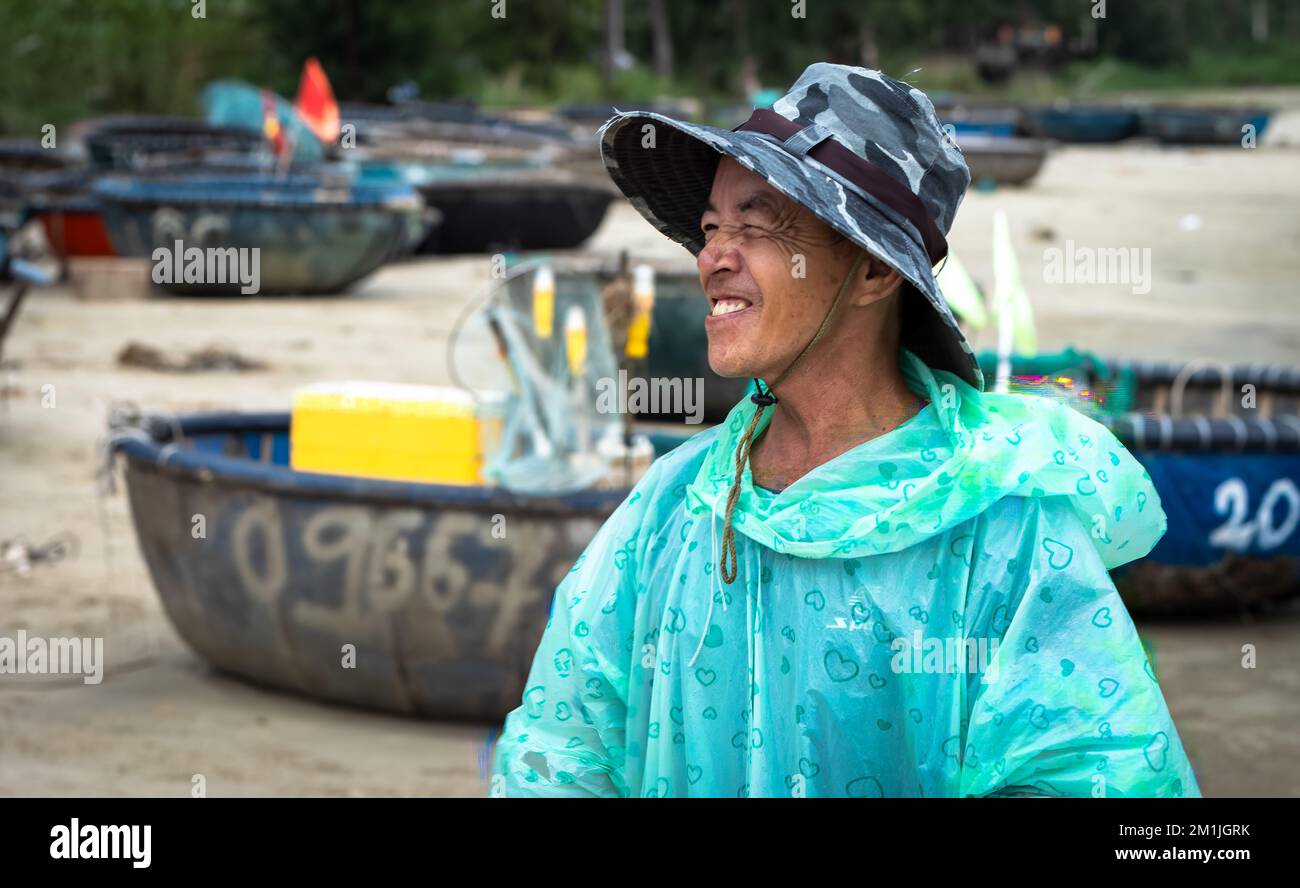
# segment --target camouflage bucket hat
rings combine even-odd
[[[933,368],[951,371],[978,389],[983,387],[982,373],[970,347],[939,290],[932,270],[947,254],[946,236],[971,177],[961,152],[942,127],[930,100],[923,92],[874,70],[819,62],[808,67],[786,95],[733,130],[683,122],[653,112],[619,112],[599,130],[602,157],[609,175],[642,215],[665,234],[697,255],[705,245],[699,222],[707,204],[717,164],[724,155],[733,158],[852,241],[899,271],[924,300],[905,293],[903,344]]]

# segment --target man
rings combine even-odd
[[[1105,428],[1051,399],[983,393],[981,372],[935,285],[932,269],[946,254],[945,236],[969,180],[968,170],[923,93],[875,71],[815,63],[777,104],[730,132],[645,113],[621,113],[601,128],[602,151],[612,177],[649,221],[696,253],[705,295],[710,363],[719,373],[762,380],[725,420],[659,459],[607,522],[560,586],[519,707],[510,714],[495,752],[493,794],[510,796],[1197,796],[1200,792],[1144,650],[1106,570],[1146,554],[1164,532],[1165,518],[1147,474]]]

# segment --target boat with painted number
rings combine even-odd
[[[1070,398],[1074,405],[1109,427],[1150,473],[1168,514],[1168,531],[1149,557],[1122,570],[1121,590],[1133,614],[1156,616],[1213,615],[1265,607],[1300,596],[1300,368],[1259,364],[1228,366],[1220,364],[1107,360],[1072,350],[1030,358],[1012,359],[1012,390]],[[716,378],[707,367],[707,341],[698,317],[698,281],[661,272],[657,277],[649,376],[656,378],[705,377],[705,422],[720,422],[734,403],[753,390],[749,380]],[[996,354],[986,351],[979,358],[990,387],[997,374]]]
[[[1060,353],[1012,360],[1012,391],[1079,396],[1078,406],[1109,427],[1150,474],[1168,518],[1168,530],[1148,556],[1117,571],[1114,577],[1128,608],[1137,617],[1209,617],[1268,608],[1300,596],[1300,368],[1264,364],[1232,365],[1210,362],[1109,361],[1068,349]],[[997,356],[986,352],[979,357],[987,379],[994,379]]]
[[[167,615],[185,642],[219,669],[257,683],[341,703],[434,717],[484,720],[501,719],[518,701],[557,586],[627,490],[594,490],[556,497],[518,496],[494,487],[412,483],[295,471],[289,467],[290,414],[229,413],[147,418],[117,416],[112,422],[109,451],[123,456],[126,489],[140,547]],[[666,449],[676,442],[670,436],[655,443]]]

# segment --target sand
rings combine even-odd
[[[47,685],[0,675],[0,795],[188,795],[200,774],[208,795],[483,795],[484,745],[493,727],[414,720],[342,708],[256,688],[217,674],[187,648],[165,619],[136,544],[124,493],[102,494],[95,479],[108,412],[123,401],[150,411],[286,409],[294,387],[328,378],[440,383],[448,381],[446,346],[457,316],[485,293],[490,271],[485,257],[418,260],[386,268],[344,298],[201,300],[162,297],[120,302],[82,302],[65,286],[32,293],[7,344],[0,379],[0,540],[24,537],[35,544],[69,531],[80,543],[74,557],[35,567],[27,578],[0,572],[0,634],[103,635],[108,646],[107,676],[101,685]],[[1166,149],[1139,144],[1058,150],[1030,188],[968,194],[950,241],[977,281],[991,283],[991,233],[994,210],[1006,209],[1045,351],[1069,344],[1113,356],[1296,363],[1300,348],[1295,282],[1300,266],[1300,94],[1269,94],[1293,110],[1277,118],[1274,137],[1256,149]],[[1200,624],[1141,624],[1155,650],[1167,699],[1206,795],[1300,795],[1300,610],[1261,619]],[[1150,249],[1150,292],[1135,293],[1133,284],[1063,284],[1044,280],[1044,250],[1074,246]],[[271,365],[264,372],[180,374],[118,368],[114,357],[129,340],[175,350],[221,345]],[[628,247],[637,258],[690,259],[620,203],[588,247],[599,252]],[[482,380],[500,379],[488,342],[470,334],[461,343],[462,365]],[[1259,667],[1242,669],[1242,645],[1256,646]],[[992,346],[990,330],[976,344]]]

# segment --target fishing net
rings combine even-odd
[[[597,485],[610,470],[610,458],[624,434],[620,413],[610,410],[619,380],[618,367],[603,314],[599,281],[593,273],[560,270],[543,261],[534,260],[514,266],[493,294],[485,314],[502,357],[508,365],[514,389],[507,401],[501,444],[485,468],[486,478],[514,492],[536,495],[569,493]]]

